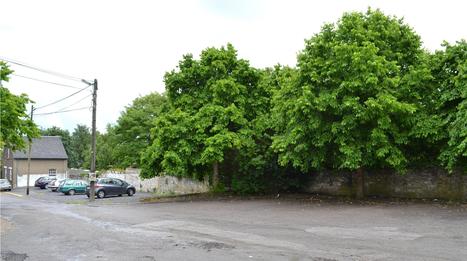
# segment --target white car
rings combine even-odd
[[[56,180],[55,180],[49,183],[47,186],[50,190],[54,192],[58,191],[59,186],[63,184],[65,180],[66,179],[58,179]]]
[[[11,191],[12,187],[10,182],[6,179],[0,179],[0,191],[5,191],[3,190],[10,191]]]

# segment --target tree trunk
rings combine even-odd
[[[216,160],[213,164],[213,168],[212,185],[213,187],[217,187],[219,182],[219,168],[218,163]]]
[[[353,177],[353,184],[355,191],[355,198],[358,199],[362,199],[364,196],[364,172],[362,167],[358,169],[357,169]]]

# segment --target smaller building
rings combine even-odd
[[[29,186],[33,186],[36,179],[42,176],[55,176],[58,178],[65,178],[67,174],[67,169],[68,158],[60,136],[41,136],[43,137],[33,139],[31,149],[30,176]],[[13,187],[22,187],[27,185],[28,161],[28,149],[21,151],[12,151],[8,148],[5,148],[3,152],[2,161],[2,178],[6,178],[12,183]]]

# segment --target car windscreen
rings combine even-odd
[[[64,185],[70,186],[74,184],[76,182],[73,180],[68,180],[66,181],[65,181]]]
[[[111,179],[105,178],[101,178],[103,179],[100,179],[96,182],[99,184],[109,184],[110,180]]]

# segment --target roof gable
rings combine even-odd
[[[68,157],[65,150],[60,136],[43,136],[39,138],[33,138],[32,140],[31,155],[31,159],[68,159]],[[23,151],[17,151],[13,152],[13,159],[28,159],[28,154],[27,149]]]

